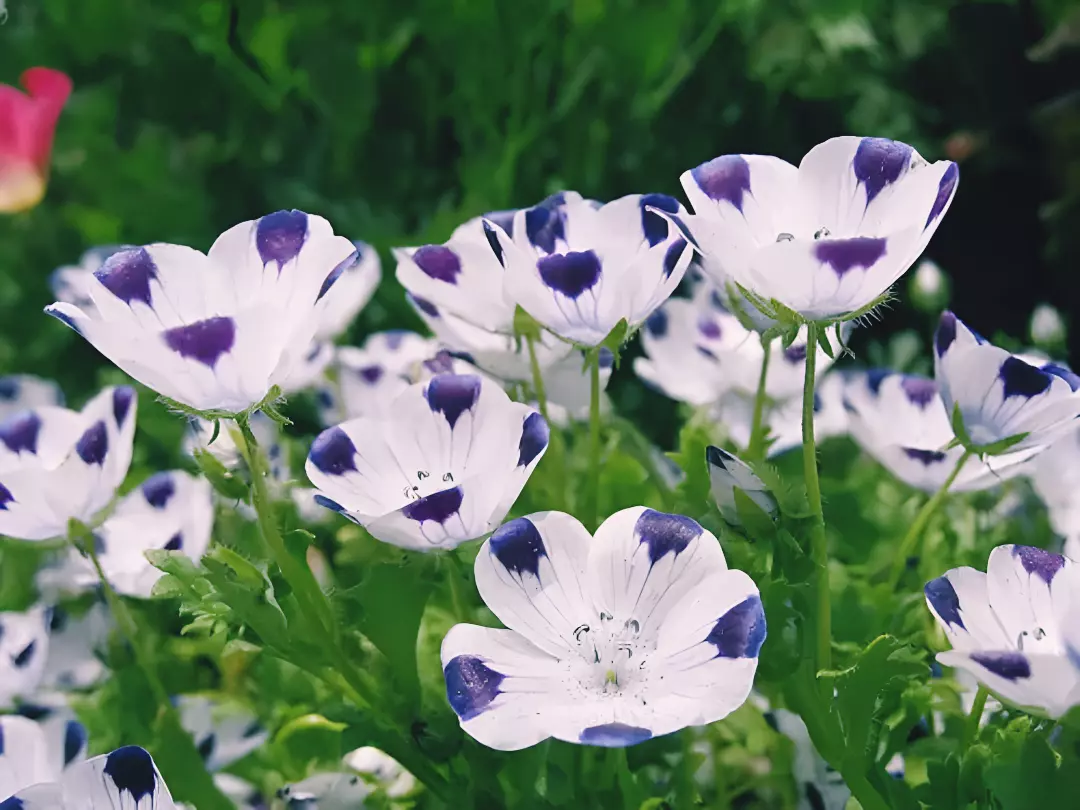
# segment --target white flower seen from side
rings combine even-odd
[[[381,278],[381,264],[378,253],[372,246],[360,241],[353,241],[354,254],[340,266],[341,273],[334,284],[336,289],[334,295],[328,296],[326,304],[320,316],[315,335],[316,341],[331,341],[345,332],[356,317],[372,298]]]
[[[191,735],[208,771],[213,773],[225,768],[261,747],[269,738],[269,734],[253,713],[242,707],[212,699],[204,695],[180,695],[174,701],[180,716],[181,725]]]
[[[390,417],[354,419],[322,432],[313,443],[305,466],[319,503],[361,524],[376,538],[404,548],[423,550],[452,547],[492,531],[506,515],[547,447],[549,430],[542,416],[527,406],[512,402],[497,384],[474,375],[439,374],[427,382],[411,386],[395,400]]]
[[[11,415],[0,424],[0,534],[26,540],[38,540],[66,536],[69,519],[89,521],[110,502],[127,473],[131,460],[136,414],[136,394],[131,387],[106,388],[78,412],[56,407],[43,406]]]
[[[733,154],[718,157],[682,174],[681,181],[695,214],[669,216],[701,253],[713,260],[703,267],[720,266],[727,278],[713,279],[722,285],[729,278],[767,302],[776,301],[808,320],[846,319],[876,302],[921,254],[951,204],[960,176],[956,163],[941,161],[930,165],[909,145],[881,138],[836,137],[808,151],[798,167],[772,156]]]
[[[539,513],[505,523],[484,543],[475,561],[476,585],[486,604],[509,629],[502,630],[459,623],[443,639],[442,660],[449,701],[466,732],[484,745],[501,750],[521,750],[551,737],[569,742],[618,748],[723,718],[747,700],[766,633],[765,617],[756,586],[745,573],[728,569],[717,539],[690,518],[633,506],[609,517],[592,537],[574,517],[560,512]]]
[[[1050,445],[1031,465],[1030,477],[1034,490],[1046,507],[1053,532],[1068,540],[1077,541],[1080,537],[1080,428],[1071,431]],[[1071,554],[1068,548],[1065,553],[1075,559],[1080,559],[1076,552],[1079,548]]]
[[[233,227],[221,235],[206,254],[180,245],[156,244],[114,253],[95,274],[90,293],[96,307],[90,311],[59,301],[45,311],[71,326],[121,369],[159,393],[193,409],[241,412],[262,401],[274,385],[285,386],[307,357],[337,282],[354,260],[354,244],[334,234],[327,220],[295,210],[278,212]]]
[[[44,606],[37,605],[24,612],[0,612],[0,707],[10,706],[18,697],[29,697],[36,691],[42,679],[49,650],[48,611]]]
[[[85,760],[88,747],[87,729],[78,720],[74,712],[67,704],[66,695],[55,693],[47,696],[36,698],[33,703],[21,702],[17,708],[18,716],[34,723],[44,743],[46,776],[27,783],[22,786],[44,781],[54,781],[69,768]],[[6,792],[0,788],[0,795],[7,795],[21,788],[15,788]]]
[[[706,450],[706,459],[709,470],[710,485],[713,498],[723,518],[730,524],[738,526],[743,522],[739,519],[735,490],[739,490],[769,516],[775,516],[778,510],[777,503],[763,482],[745,462],[718,447],[710,446]]]
[[[76,615],[58,604],[49,610],[49,647],[40,683],[41,690],[46,690],[51,706],[53,696],[62,696],[64,692],[94,686],[107,676],[108,670],[100,657],[113,626],[112,617],[104,603],[96,600],[83,613]],[[43,703],[46,696],[39,693],[32,696],[33,703]],[[41,586],[42,573],[39,573],[38,583],[44,593],[46,589]]]
[[[393,807],[399,806],[392,800],[404,798],[413,792],[416,786],[416,779],[394,759],[377,748],[366,746],[350,752],[342,759],[343,771],[316,774],[300,782],[285,787],[279,793],[290,809],[349,810],[366,806],[363,801],[378,795],[390,800]]]

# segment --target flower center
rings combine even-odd
[[[574,632],[580,658],[573,668],[582,686],[589,691],[607,694],[620,694],[631,688],[640,680],[647,663],[647,650],[640,637],[640,623],[633,618],[620,622],[607,612],[601,612],[597,624],[581,624]]]
[[[404,486],[402,493],[405,498],[411,501],[420,499],[435,493],[455,486],[460,477],[450,470],[442,471],[417,470],[414,479]]]

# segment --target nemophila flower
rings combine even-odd
[[[877,369],[849,376],[844,393],[844,403],[849,415],[849,432],[864,450],[904,483],[927,492],[936,492],[953,472],[965,450],[961,447],[948,447],[955,437],[936,382],[928,378]],[[950,488],[956,491],[987,489],[1027,469],[1021,464],[1033,455],[1032,449],[985,459],[969,458]]]
[[[923,259],[916,267],[910,284],[909,291],[914,304],[922,310],[935,312],[940,311],[947,302],[949,297],[949,279],[937,264],[928,259]]]
[[[930,165],[907,144],[880,138],[836,137],[818,145],[805,155],[798,168],[772,156],[736,154],[720,156],[682,174],[681,181],[695,214],[671,217],[695,246],[719,265],[728,277],[767,302],[776,301],[809,320],[843,319],[875,303],[921,254],[951,203],[960,176],[956,164],[944,160]]]
[[[150,598],[154,585],[164,574],[148,562],[144,553],[151,550],[180,551],[197,563],[209,545],[214,513],[213,492],[209,481],[178,470],[155,473],[120,500],[111,514],[94,533],[97,555],[109,584],[119,593],[136,598]],[[45,588],[72,591],[96,588],[99,584],[99,576],[91,561],[80,552],[72,549],[61,566],[44,569],[38,578]]]
[[[253,713],[241,707],[214,700],[202,695],[180,695],[175,700],[182,726],[191,734],[208,771],[215,772],[227,767],[261,747],[269,738],[269,734]]]
[[[213,778],[215,786],[229,799],[235,804],[238,810],[265,810],[266,806],[261,791],[249,782],[245,780],[228,773],[214,773]]]
[[[1050,304],[1040,304],[1033,311],[1030,319],[1029,330],[1032,341],[1037,345],[1055,346],[1065,341],[1067,332],[1065,324],[1060,312]]]
[[[1047,445],[1075,426],[1080,412],[1080,378],[1064,366],[1050,362],[1038,367],[989,343],[968,328],[950,311],[942,315],[935,337],[935,377],[948,414],[958,414],[966,436],[959,437],[975,448],[992,448],[1008,440],[1010,449],[1016,451]]]
[[[504,630],[461,624],[451,628],[441,647],[448,699],[465,731],[487,747],[514,751],[549,739],[616,748],[721,719],[747,700],[767,628],[756,586],[745,573],[728,569],[717,538],[689,518],[635,506],[609,516],[592,537],[574,517],[560,512],[539,513],[505,523],[484,544],[475,560],[476,585],[486,604],[509,629]]]
[[[59,771],[53,771],[50,766],[45,735],[41,728],[32,720],[15,715],[0,716],[0,796],[6,797],[32,785],[53,781],[59,777]]]
[[[718,447],[710,446],[706,449],[706,459],[709,470],[710,485],[713,498],[724,519],[732,525],[741,525],[737,507],[735,489],[739,490],[768,515],[774,516],[778,510],[776,501],[764,483],[745,462]]]
[[[368,746],[353,750],[342,759],[343,771],[316,774],[298,783],[287,786],[278,793],[286,801],[288,807],[294,809],[345,810],[365,806],[364,801],[372,798],[377,794],[390,800],[404,798],[416,789],[416,779],[390,756],[376,748]]]
[[[582,345],[597,346],[623,320],[634,330],[674,291],[690,263],[692,252],[684,241],[653,208],[679,215],[683,208],[674,198],[657,194],[627,196],[603,205],[580,199],[568,199],[557,210],[543,205],[515,213],[510,232],[491,219],[487,223],[492,239],[492,246],[504,267],[504,290],[507,297],[558,336]]]
[[[90,292],[96,308],[90,311],[59,301],[45,311],[70,325],[120,368],[159,393],[196,410],[243,411],[264,400],[273,385],[286,386],[290,377],[304,363],[339,280],[353,263],[354,244],[335,234],[326,219],[294,211],[281,211],[232,227],[217,239],[207,254],[179,245],[154,244],[113,254],[96,273]]]
[[[371,299],[381,279],[381,264],[378,253],[373,247],[361,241],[353,240],[354,254],[339,266],[340,273],[334,284],[336,290],[333,296],[328,297],[315,333],[316,340],[330,341],[344,333],[359,313]]]
[[[134,249],[133,245],[107,245],[90,248],[81,255],[78,264],[61,266],[51,273],[49,282],[57,301],[70,303],[89,312],[95,308],[91,291],[95,284],[94,274],[100,270],[107,259],[118,251]]]
[[[25,93],[14,87],[0,84],[0,200],[0,213],[15,213],[33,208],[44,196],[49,170],[54,134],[58,119],[72,89],[71,79],[62,72],[42,67],[36,67],[25,71],[19,79]]]
[[[85,689],[98,683],[109,673],[100,656],[113,626],[111,614],[104,602],[96,601],[79,616],[58,605],[51,608],[48,614],[48,652],[39,685],[46,695],[76,689]],[[45,698],[40,690],[31,696],[33,702],[40,705]]]
[[[27,374],[0,376],[0,420],[5,420],[20,412],[43,406],[63,406],[65,397],[57,383]]]
[[[68,704],[65,695],[56,693],[35,699],[33,703],[21,702],[16,709],[19,716],[33,722],[39,730],[44,743],[46,772],[48,776],[34,781],[50,781],[86,758],[88,747],[87,731]],[[13,792],[16,788],[8,791],[0,790],[0,794],[6,795]],[[5,736],[5,749],[10,740]]]
[[[192,454],[197,450],[206,450],[228,468],[236,468],[244,462],[241,450],[243,439],[238,427],[226,421],[221,421],[215,439],[213,422],[198,418],[194,418],[189,421],[189,428],[184,444],[185,451]],[[249,424],[259,446],[267,453],[275,446],[279,445],[280,437],[277,424],[263,413],[252,414]]]
[[[320,433],[312,445],[306,465],[308,477],[318,490],[317,501],[364,526],[375,538],[406,548],[421,550],[452,547],[490,532],[503,520],[547,447],[549,431],[545,421],[534,409],[511,401],[498,385],[474,375],[439,374],[427,382],[411,386],[395,400],[389,417],[354,419]]]
[[[795,781],[798,800],[798,810],[844,810],[851,793],[841,775],[824,760],[814,746],[804,722],[796,713],[783,709],[776,709],[766,713],[766,720],[781,734],[790,739],[794,750],[792,765],[792,775]]]
[[[1032,462],[1030,472],[1030,478],[1035,491],[1046,507],[1051,527],[1055,533],[1069,540],[1080,540],[1080,428],[1069,432],[1054,442]],[[1066,554],[1080,560],[1076,554],[1066,550]]]
[[[126,474],[131,460],[136,412],[136,393],[131,387],[105,388],[79,412],[56,407],[45,406],[19,412],[0,422],[0,534],[27,540],[38,540],[66,535],[70,518],[88,521],[109,503]]]
[[[36,690],[41,680],[49,648],[48,615],[46,607],[38,605],[24,612],[0,612],[0,706],[9,706],[17,697],[28,696]]]
[[[176,806],[149,753],[135,746],[126,746],[105,755],[88,759],[68,769],[58,781],[40,784],[22,789],[0,804],[2,810],[176,810]]]
[[[953,648],[936,656],[942,665],[966,670],[1005,703],[1057,718],[1080,702],[1080,645],[1075,637],[1080,579],[1075,563],[1060,555],[1029,546],[1003,545],[991,551],[986,573],[967,567],[955,568],[924,586],[927,604]]]

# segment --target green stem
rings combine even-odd
[[[766,433],[764,429],[764,415],[766,399],[766,390],[767,374],[770,360],[772,341],[770,340],[762,343],[763,353],[761,367],[758,384],[755,396],[750,437],[746,452],[747,460],[754,461],[762,459],[765,455],[763,446]]]
[[[617,416],[611,418],[611,423],[618,431],[620,439],[626,439],[626,448],[645,471],[656,490],[665,509],[672,509],[674,501],[674,493],[663,477],[659,464],[654,457],[652,450],[653,446],[632,421]]]
[[[814,430],[814,406],[817,336],[818,324],[812,322],[807,325],[807,347],[803,395],[802,422],[804,475],[809,504],[813,517],[811,532],[811,556],[815,569],[816,609],[815,625],[817,633],[816,640],[816,671],[831,669],[831,600],[828,563],[828,554],[816,453]]]
[[[965,752],[976,738],[988,695],[986,688],[980,685],[977,692],[972,708],[965,724],[961,746],[961,754]]]
[[[461,561],[452,549],[442,555],[443,559],[448,561],[447,570],[447,576],[453,608],[458,621],[466,623],[471,620],[470,612],[461,592],[459,581],[469,581]]]
[[[601,437],[600,408],[600,375],[599,350],[593,350],[590,354],[590,432],[589,455],[589,476],[587,484],[587,496],[583,514],[585,527],[591,532],[597,528],[599,509]]]
[[[533,335],[529,334],[526,339],[533,382],[534,393],[537,399],[539,410],[545,421],[548,421],[548,415],[547,400],[545,386],[540,367],[535,346],[535,341]]]
[[[947,495],[949,490],[972,454],[971,451],[965,451],[947,478],[939,489],[924,505],[909,528],[900,545],[894,558],[889,579],[889,589],[894,591],[901,579],[909,558],[913,552],[928,523]]]

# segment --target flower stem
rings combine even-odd
[[[802,421],[804,476],[809,504],[813,517],[811,532],[811,556],[815,569],[816,615],[816,670],[831,669],[831,601],[827,547],[816,452],[814,429],[814,407],[817,335],[818,324],[812,322],[807,325],[807,348],[803,394]]]
[[[889,580],[889,590],[895,590],[903,574],[908,560],[931,518],[945,498],[962,469],[972,454],[970,450],[964,452],[951,472],[937,492],[925,503],[906,533],[894,557]]]
[[[583,513],[584,524],[591,533],[597,528],[599,508],[601,439],[600,432],[600,375],[599,350],[593,350],[589,356],[590,372],[590,424],[589,467],[586,502]]]
[[[763,427],[766,396],[766,384],[771,352],[772,340],[762,343],[763,353],[760,374],[754,402],[753,412],[749,442],[746,452],[747,460],[756,461],[764,457],[764,447],[765,431]]]
[[[548,415],[547,400],[545,386],[540,367],[535,346],[535,341],[533,335],[529,334],[526,339],[533,382],[534,394],[537,399],[539,410],[545,421],[548,421]]]
[[[980,685],[978,688],[974,702],[965,724],[961,746],[961,754],[965,752],[976,738],[983,713],[988,696],[988,692],[986,688]]]

